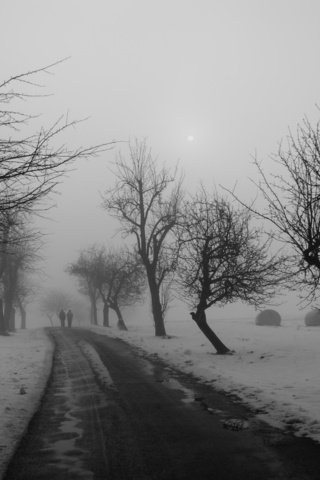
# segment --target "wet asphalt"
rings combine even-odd
[[[120,340],[96,334],[86,329],[47,329],[55,344],[55,351],[52,370],[39,410],[34,417],[9,466],[4,480],[76,480],[80,479],[137,480],[213,480],[290,480],[320,480],[320,446],[314,442],[277,430],[258,420],[255,412],[244,407],[237,399],[217,392],[211,387],[167,365],[156,356],[150,356]]]

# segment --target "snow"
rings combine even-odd
[[[168,339],[154,337],[151,319],[149,325],[142,321],[140,325],[131,325],[129,332],[120,332],[114,328],[108,329],[93,327],[99,333],[105,333],[125,340],[149,353],[157,355],[171,365],[177,366],[182,371],[192,374],[217,389],[231,393],[258,412],[258,417],[273,425],[294,433],[298,436],[307,436],[320,442],[320,410],[319,406],[320,390],[320,327],[306,327],[302,318],[298,319],[288,318],[283,320],[280,327],[256,326],[253,319],[228,319],[208,320],[213,329],[228,347],[235,351],[233,355],[221,356],[216,354],[213,348],[192,320],[169,322],[167,326]]]
[[[178,318],[168,321],[166,325],[169,338],[159,338],[154,336],[152,320],[145,317],[131,321],[127,312],[129,332],[118,331],[115,325],[110,328],[89,327],[100,334],[105,334],[125,340],[144,352],[159,356],[169,364],[194,375],[215,388],[229,392],[256,410],[258,416],[271,424],[292,432],[300,436],[306,436],[320,442],[320,410],[319,406],[320,390],[320,327],[306,327],[302,318],[285,318],[279,327],[256,326],[253,318],[219,319],[208,318],[209,323],[226,345],[234,351],[233,355],[219,356],[191,319]],[[25,430],[29,420],[37,407],[50,372],[53,347],[43,328],[16,332],[8,337],[0,337],[0,479],[7,461]],[[95,351],[85,341],[81,348],[95,366],[97,374],[103,372],[103,367]],[[112,385],[112,379],[105,375],[102,379],[105,384]]]
[[[51,369],[53,346],[42,328],[31,330],[22,330],[10,336],[0,336],[0,479],[3,474],[7,463],[16,446],[26,429],[29,421],[37,409]]]
[[[99,355],[94,348],[88,343],[84,341],[78,342],[78,344],[82,352],[87,358],[90,364],[93,371],[98,379],[99,383],[104,387],[114,389],[115,387],[114,383],[107,369],[103,363]]]

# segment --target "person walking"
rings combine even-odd
[[[59,317],[61,325],[61,328],[64,328],[65,327],[65,323],[66,315],[64,310],[62,308],[59,313]]]
[[[71,328],[72,324],[73,317],[73,313],[70,308],[67,313],[67,318],[68,328]]]

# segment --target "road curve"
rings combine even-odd
[[[122,341],[99,335],[87,330],[86,329],[48,329],[56,345],[52,372],[41,405],[9,466],[4,480],[76,480],[80,479],[109,480],[243,480],[319,480],[320,447],[311,441],[294,438],[257,421],[253,413],[193,378],[167,366],[157,358],[147,356]]]

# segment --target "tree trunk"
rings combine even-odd
[[[21,329],[26,329],[26,310],[23,305],[19,297],[18,299],[18,307],[20,312],[21,322]]]
[[[50,325],[53,327],[54,326],[52,317],[54,316],[51,314],[47,313],[46,315],[48,318],[50,322]]]
[[[14,305],[14,299],[16,295],[17,281],[18,264],[13,259],[9,259],[6,264],[6,268],[4,274],[3,280],[4,286],[4,315],[5,323],[9,332],[15,332],[15,315]]]
[[[12,306],[11,308],[9,322],[9,332],[15,332],[16,330],[15,325],[15,321],[16,311],[14,307]]]
[[[10,226],[5,226],[3,237],[1,242],[2,246],[2,252],[0,256],[0,277],[3,281],[4,274],[7,266],[7,249]],[[6,323],[6,319],[4,313],[4,305],[3,298],[0,298],[0,334],[3,335],[8,335],[8,324]]]
[[[128,330],[125,323],[123,318],[119,307],[117,306],[115,306],[114,309],[117,315],[118,319],[117,326],[119,330],[123,330],[126,331]]]
[[[152,308],[155,330],[155,336],[166,336],[166,332],[164,322],[161,304],[160,300],[160,296],[159,289],[156,283],[153,272],[148,272],[148,280],[151,298]]]
[[[217,354],[225,354],[230,353],[230,351],[213,331],[207,323],[205,311],[201,310],[195,313],[193,312],[190,314],[200,329],[217,351]]]
[[[1,297],[0,300],[0,334],[3,335],[7,335],[8,333],[8,329],[6,324],[5,321],[3,309],[3,301]]]
[[[96,326],[98,325],[97,316],[97,309],[96,300],[92,298],[90,298],[91,304],[91,324],[95,325]]]
[[[14,322],[13,309],[14,311],[13,303],[12,299],[10,295],[8,295],[5,301],[4,314],[5,323],[9,332],[14,332],[15,330]]]
[[[108,327],[110,326],[109,321],[109,306],[107,302],[105,300],[103,308],[103,325],[104,327]]]
[[[21,329],[26,329],[26,311],[23,307],[20,312],[21,316]]]

